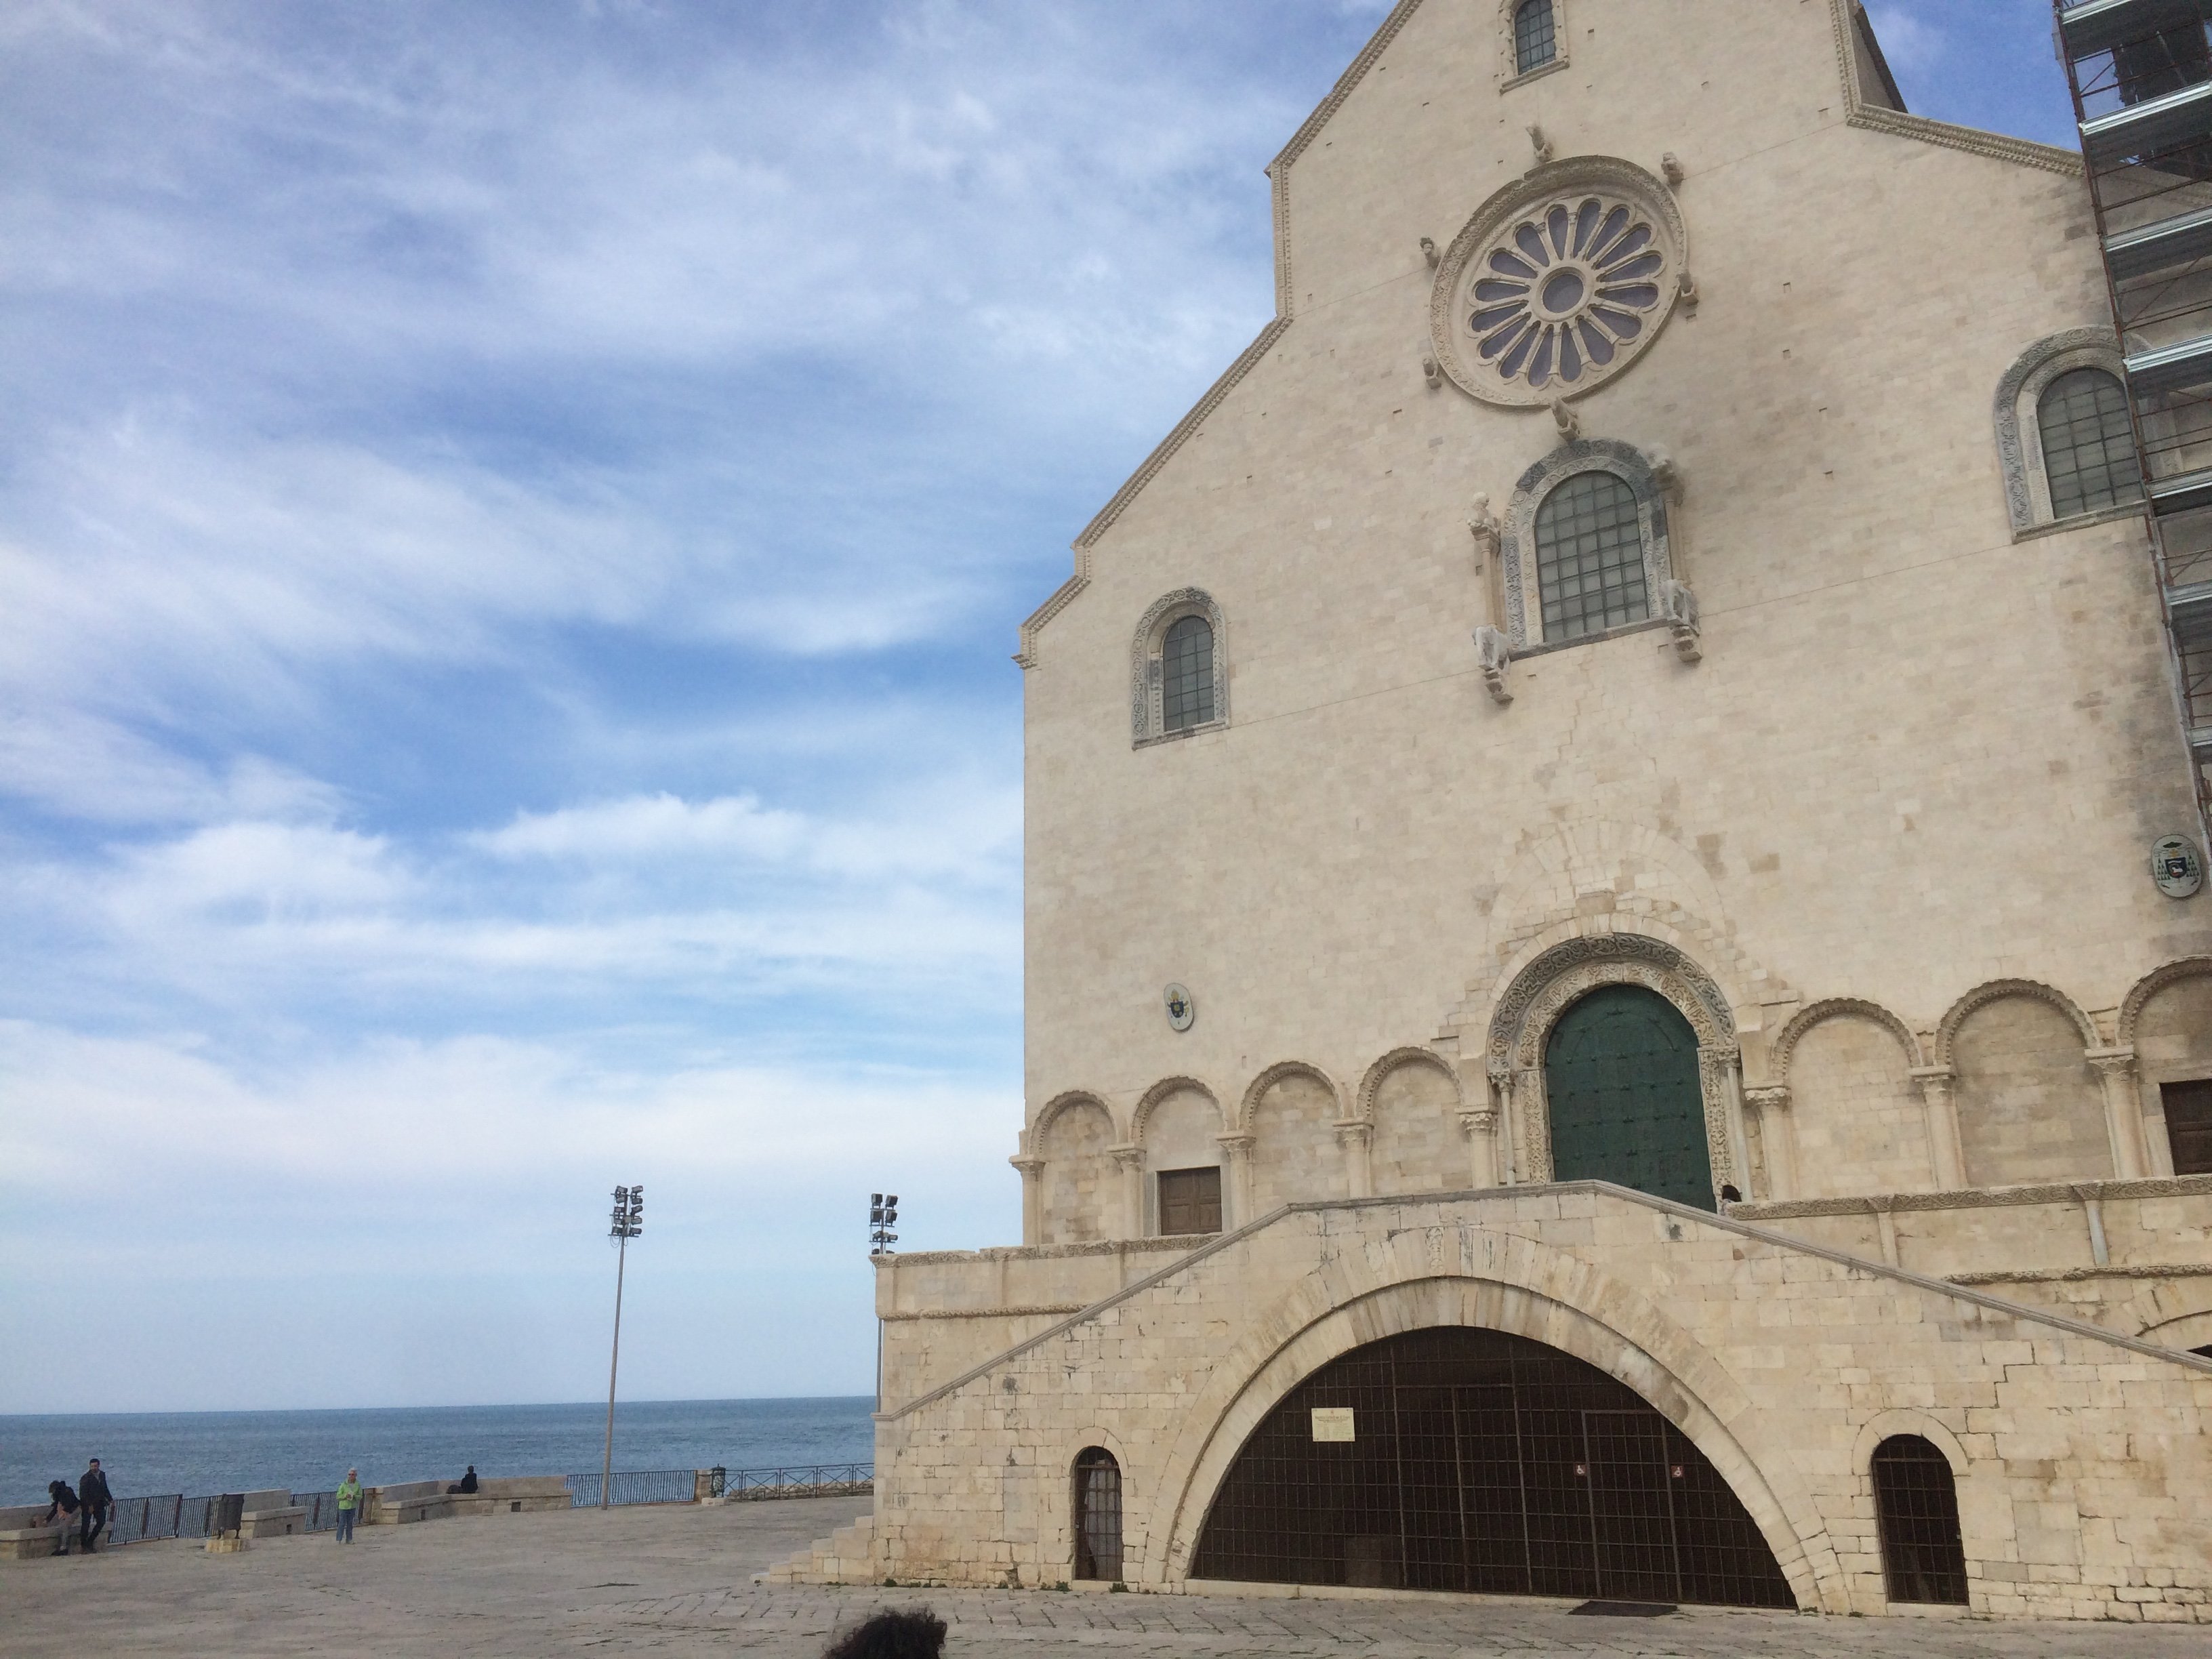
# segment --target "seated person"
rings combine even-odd
[[[57,1543],[55,1554],[68,1555],[71,1536],[79,1522],[81,1506],[76,1492],[64,1481],[55,1480],[49,1483],[50,1508],[40,1519],[40,1524],[60,1523],[62,1530]]]
[[[478,1478],[472,1464],[467,1467],[466,1472],[460,1482],[447,1486],[447,1494],[473,1494],[478,1491]]]

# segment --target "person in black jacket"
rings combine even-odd
[[[826,1651],[823,1659],[940,1659],[947,1631],[945,1622],[925,1607],[879,1613],[846,1633]]]
[[[99,1535],[106,1529],[113,1500],[98,1458],[90,1458],[88,1467],[78,1483],[77,1492],[82,1510],[81,1546],[84,1553],[94,1553]]]
[[[448,1486],[447,1489],[448,1494],[475,1494],[478,1490],[478,1480],[474,1466],[471,1463],[460,1482]]]
[[[55,1554],[64,1555],[69,1553],[71,1527],[78,1522],[81,1507],[77,1495],[66,1482],[56,1480],[49,1482],[50,1508],[41,1518],[41,1524],[61,1523]]]

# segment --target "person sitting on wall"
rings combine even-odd
[[[901,1612],[885,1612],[875,1615],[851,1631],[826,1650],[823,1659],[940,1659],[947,1629],[945,1622],[924,1607]]]
[[[77,1493],[67,1482],[55,1480],[49,1483],[50,1508],[40,1519],[40,1524],[51,1525],[59,1522],[61,1529],[54,1553],[64,1556],[69,1554],[72,1532],[78,1523],[81,1506]]]
[[[448,1486],[447,1490],[448,1494],[475,1494],[478,1490],[478,1478],[472,1464],[468,1466],[465,1473],[460,1482]]]

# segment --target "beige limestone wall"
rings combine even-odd
[[[1923,1032],[1974,986],[2010,975],[2049,981],[2085,1009],[2108,1010],[2159,963],[2212,948],[2207,900],[2166,901],[2143,873],[2148,842],[2192,816],[2141,526],[2113,522],[2013,542],[1990,420],[1996,382],[2029,343],[2106,315],[2081,180],[2060,170],[1853,125],[1826,6],[1716,0],[1691,8],[1577,0],[1572,67],[1498,96],[1497,23],[1489,8],[1427,0],[1296,155],[1279,163],[1288,328],[1085,551],[1088,584],[1037,632],[1026,677],[1028,1091],[1032,1110],[1068,1088],[1095,1090],[1127,1126],[1146,1090],[1180,1075],[1232,1102],[1272,1065],[1296,1058],[1348,1079],[1402,1045],[1430,1044],[1455,1061],[1470,1101],[1485,1094],[1479,1039],[1510,961],[1546,937],[1621,927],[1675,937],[1727,990],[1754,1084],[1763,1042],[1795,1008],[1831,994],[1869,997]],[[1565,155],[1677,156],[1701,307],[1675,319],[1635,368],[1576,404],[1585,431],[1672,456],[1686,489],[1672,516],[1676,562],[1703,601],[1705,659],[1678,661],[1663,633],[1632,635],[1514,664],[1509,708],[1486,696],[1470,643],[1492,578],[1465,524],[1478,491],[1502,512],[1517,477],[1557,443],[1549,415],[1497,410],[1422,380],[1431,277],[1418,239],[1446,241],[1482,200],[1529,167],[1532,120]],[[1231,720],[1188,741],[1133,749],[1127,713],[1131,633],[1161,594],[1195,585],[1224,607]],[[1802,1161],[1829,1191],[1911,1187],[1911,1111],[1890,1078],[1875,1115]],[[2082,1133],[1998,1168],[1978,1179],[2109,1176],[2111,1156]],[[1220,1159],[1194,1123],[1186,1145],[1146,1146],[1150,1170]],[[1196,993],[1197,1024],[1176,1034],[1159,1008],[1170,980]],[[1347,1179],[1334,1144],[1311,1148],[1315,1180]]]
[[[1385,1194],[1449,1190],[1464,1184],[1468,1179],[1468,1160],[1465,1137],[1458,1123],[1459,1092],[1452,1079],[1431,1062],[1407,1062],[1392,1066],[1377,1082],[1372,1103],[1373,1138],[1370,1153],[1374,1191]]]
[[[1869,1192],[1899,1192],[1932,1188],[1936,1180],[1924,1103],[1910,1079],[1910,1059],[1890,1032],[1868,1019],[1840,1018],[1814,1025],[1796,1047],[1790,1073],[1790,1116],[1796,1136],[1796,1194],[1811,1199]]]
[[[2206,1620],[2212,1591],[2212,1525],[2201,1498],[2212,1470],[2212,1367],[1937,1283],[1821,1255],[1783,1236],[1608,1188],[1568,1187],[1442,1200],[1376,1200],[1294,1210],[1223,1241],[878,1422],[878,1498],[868,1571],[970,1583],[1053,1583],[1069,1574],[1067,1471],[1085,1445],[1105,1445],[1123,1468],[1126,1572],[1133,1583],[1169,1589],[1182,1584],[1207,1503],[1245,1436],[1296,1382],[1348,1349],[1406,1328],[1454,1322],[1516,1331],[1610,1370],[1680,1425],[1723,1473],[1759,1524],[1803,1606],[1832,1613],[1886,1612],[1866,1459],[1887,1434],[1923,1433],[1954,1460],[1974,1609],[1992,1615]]]
[[[1994,1186],[2070,1178],[2108,1178],[2114,1173],[2100,1090],[2084,1059],[2084,1037],[2061,1011],[2043,1001],[2009,996],[1975,1011],[1964,1020],[1954,1042],[1960,1133],[1970,1184]]]
[[[1117,1139],[1110,1116],[1102,1103],[1080,1100],[1058,1111],[1037,1139],[1037,1153],[1047,1160],[1043,1173],[1042,1243],[1048,1244],[1082,1243],[1107,1238],[1117,1231],[1120,1203],[1119,1175],[1109,1152]]]

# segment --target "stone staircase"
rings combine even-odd
[[[873,1583],[878,1576],[873,1565],[875,1517],[869,1514],[838,1529],[829,1538],[816,1540],[810,1548],[769,1569],[765,1581],[772,1584],[839,1584]]]

